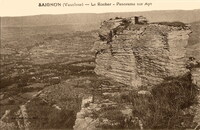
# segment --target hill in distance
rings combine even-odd
[[[189,43],[187,47],[188,49],[188,56],[194,56],[200,59],[199,55],[200,41],[199,32],[200,34],[200,8],[195,10],[176,10],[156,11],[136,12],[114,13],[105,13],[97,14],[93,13],[77,14],[72,14],[50,15],[37,15],[33,16],[11,17],[1,17],[2,32],[3,32],[1,37],[2,43],[6,43],[3,41],[10,41],[18,39],[22,39],[21,41],[27,41],[23,38],[28,36],[33,37],[32,35],[40,35],[56,34],[69,33],[73,31],[85,31],[98,30],[101,22],[108,19],[118,17],[128,17],[136,15],[141,15],[146,17],[150,22],[173,21],[178,21],[191,24],[192,33],[190,34]],[[29,39],[28,41],[34,41]]]
[[[195,9],[197,10],[178,10],[154,11],[138,12],[134,12],[114,13],[102,13],[98,14],[92,13],[67,14],[55,15],[38,15],[32,16],[12,17],[1,17],[1,23],[2,27],[11,27],[32,26],[40,26],[61,25],[68,25],[72,27],[74,31],[86,31],[95,30],[99,28],[101,22],[107,19],[113,18],[118,16],[119,17],[128,17],[136,15],[141,15],[146,17],[149,21],[149,22],[170,21],[180,21],[186,23],[190,23],[198,21],[200,21],[200,9]]]

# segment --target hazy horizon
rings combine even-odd
[[[192,0],[194,1],[188,0],[167,0],[169,1],[163,0],[147,0],[149,1],[143,0],[124,0],[126,1],[120,0],[105,0],[107,1],[101,0],[75,0],[77,1],[71,0],[67,0],[69,1],[63,0],[58,0],[60,1],[52,0],[28,0],[30,1],[24,0],[13,1],[11,0],[1,0],[0,3],[1,8],[0,9],[0,16],[2,17],[6,17],[27,16],[44,15],[53,14],[51,15],[67,14],[88,13],[98,13],[96,14],[105,13],[109,13],[113,12],[115,13],[120,11],[121,12],[131,12],[152,11],[156,11],[163,10],[161,11],[168,10],[191,10],[200,9],[199,7],[200,3],[200,0]],[[62,3],[60,4],[66,3],[70,4],[77,3],[89,4],[94,3],[99,3],[97,2],[106,3],[110,3],[114,4],[110,6],[94,6],[88,5],[90,6],[85,6],[85,5],[81,7],[77,6],[63,7],[63,5],[60,7],[39,7],[38,4],[41,3]],[[152,3],[152,5],[148,6],[136,6],[138,5],[132,6],[119,6],[115,5],[117,2],[124,3],[141,3],[145,4],[146,3]]]
[[[94,13],[90,12],[92,13],[87,13],[83,12],[83,13],[82,12],[78,13],[67,13],[53,14],[48,13],[44,14],[27,15],[21,16],[0,16],[2,18],[12,18],[25,17],[29,17],[40,16],[53,15],[51,16],[66,15],[71,15],[75,14],[74,15],[78,14],[97,14],[95,15],[102,14],[110,14],[114,13],[112,14],[117,13],[138,13],[142,12],[140,13],[147,12],[152,12],[167,11],[199,11],[200,9],[200,8],[196,8],[198,9],[188,9],[190,10],[184,9],[186,10],[182,9],[178,9],[166,10],[155,10],[141,11],[131,11],[133,12],[129,11],[125,12],[120,11],[118,12],[108,12]]]

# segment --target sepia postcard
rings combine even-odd
[[[161,129],[200,130],[200,0],[0,0],[0,129],[3,130],[75,130],[102,130],[106,129],[113,130],[147,130]]]

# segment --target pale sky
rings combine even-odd
[[[133,12],[140,11],[161,10],[185,10],[200,9],[200,0],[0,0],[0,16],[26,16],[30,15],[49,14],[57,14],[78,13],[97,13],[116,12]],[[38,4],[41,3],[62,3],[60,4],[67,3],[71,3],[69,4],[78,3],[91,4],[91,2],[94,3],[100,2],[103,3],[109,3],[116,4],[116,2],[125,3],[139,3],[137,2],[144,3],[152,3],[152,5],[148,6],[118,6],[114,5],[109,7],[103,6],[98,6],[92,7],[94,6],[73,7],[39,7]]]

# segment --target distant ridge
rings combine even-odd
[[[61,25],[71,25],[75,26],[77,25],[79,29],[77,30],[85,30],[85,29],[89,30],[98,29],[100,24],[99,23],[107,19],[113,18],[117,16],[123,17],[127,17],[135,15],[142,15],[146,17],[150,22],[167,21],[179,21],[187,23],[195,22],[196,21],[200,21],[200,9],[195,9],[197,10],[176,10],[156,11],[136,12],[115,13],[105,13],[97,14],[93,13],[73,14],[50,15],[38,15],[32,16],[12,17],[1,17],[1,23],[2,27],[11,27],[32,26],[40,26]],[[74,29],[76,30],[76,26]]]

